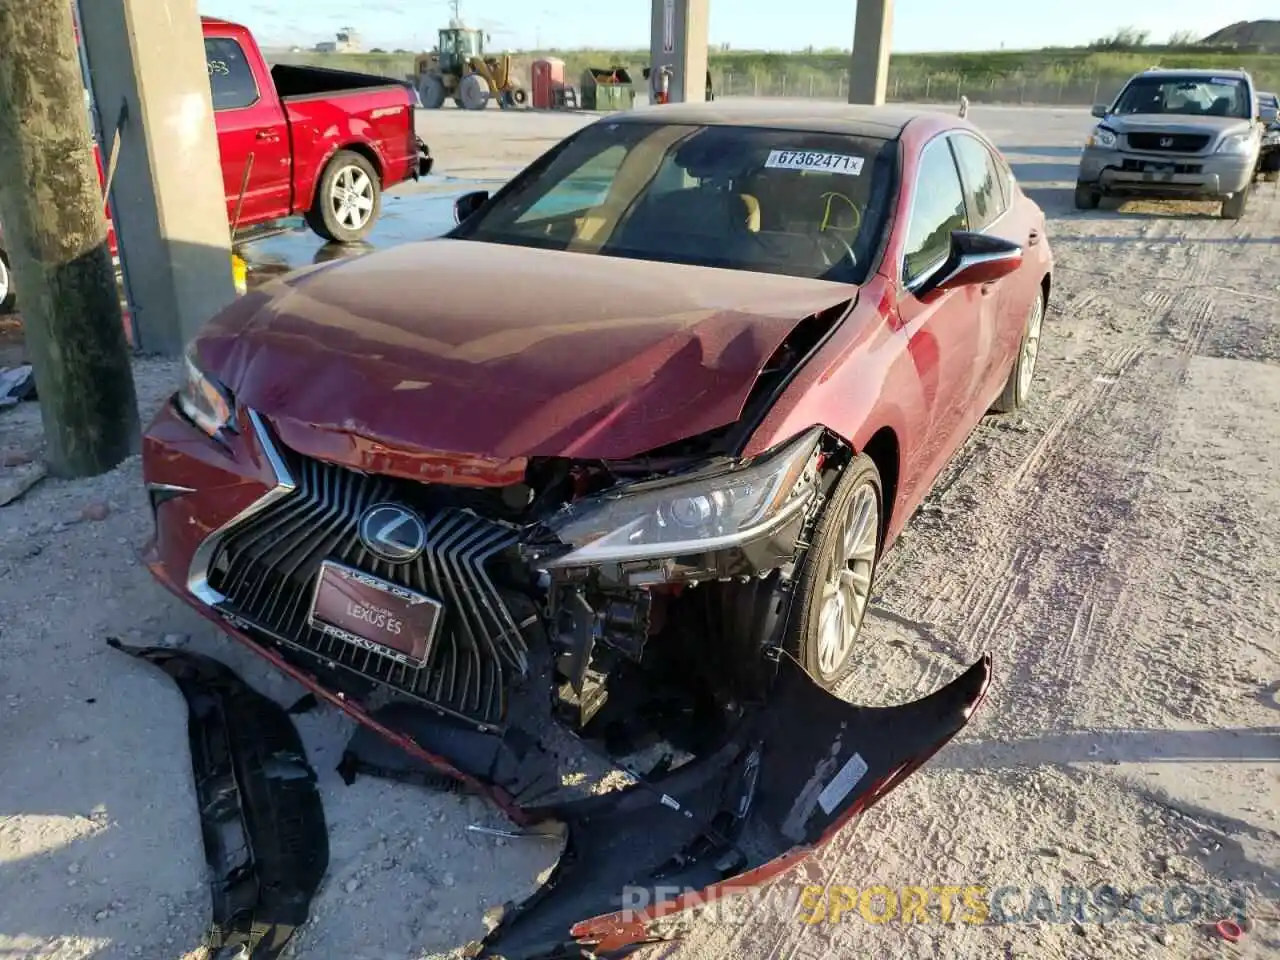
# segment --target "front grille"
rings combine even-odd
[[[1166,152],[1194,153],[1205,149],[1210,141],[1209,135],[1188,134],[1131,133],[1127,135],[1128,146],[1136,150]]]
[[[489,564],[518,540],[514,529],[456,507],[424,505],[423,486],[365,475],[295,455],[288,459],[297,489],[225,535],[211,564],[209,585],[225,596],[231,612],[290,645],[467,719],[498,726],[504,721],[509,680],[527,672],[527,648],[521,632],[490,575]],[[328,558],[438,599],[444,606],[444,620],[426,664],[418,668],[353,645],[309,627],[308,613],[321,563]],[[404,503],[421,513],[428,527],[428,546],[422,555],[409,563],[393,564],[366,551],[358,535],[358,518],[369,505],[390,500]]]
[[[1180,163],[1171,164],[1158,161],[1149,161],[1130,158],[1125,158],[1122,162],[1122,169],[1127,172],[1144,172],[1148,170],[1155,170],[1159,172],[1171,172],[1177,174],[1192,175],[1201,173],[1204,165]]]

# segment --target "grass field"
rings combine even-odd
[[[1131,52],[1100,51],[1084,48],[958,53],[898,54],[891,58],[889,89],[890,100],[949,101],[963,93],[975,102],[1090,103],[1110,98],[1131,74],[1153,65],[1176,67],[1242,67],[1250,71],[1262,90],[1280,89],[1280,54],[1244,53],[1231,48],[1150,46]],[[717,91],[731,95],[844,97],[849,52],[834,50],[802,52],[711,51],[710,68]],[[402,78],[413,70],[412,52],[352,54],[283,53],[272,56],[273,61],[342,67]],[[567,76],[577,79],[586,68],[621,65],[630,69],[637,84],[643,83],[639,69],[648,63],[648,52],[643,50],[555,50],[515,52],[522,65],[540,56],[555,56],[565,61]]]

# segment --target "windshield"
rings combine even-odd
[[[1243,81],[1237,78],[1205,76],[1180,78],[1139,77],[1132,80],[1119,97],[1112,112],[1116,114],[1166,114],[1196,116],[1212,116],[1251,119],[1251,96]]]
[[[864,281],[877,250],[895,184],[896,142],[823,133],[743,127],[601,121],[561,143],[498,193],[481,211],[458,226],[450,237],[601,255],[819,278],[852,283]]]

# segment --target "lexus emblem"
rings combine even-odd
[[[1165,148],[1169,148],[1173,146],[1175,140],[1171,137],[1161,137],[1158,142],[1160,147]]]
[[[390,562],[403,563],[417,558],[425,549],[427,541],[427,527],[418,515],[398,505],[387,503],[378,503],[368,508],[359,519],[358,532],[361,542],[370,552]]]

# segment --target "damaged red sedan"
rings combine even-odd
[[[971,124],[950,116],[874,108],[715,103],[634,111],[601,119],[558,144],[495,194],[459,198],[456,227],[444,237],[302,269],[254,291],[214,319],[190,347],[184,384],[147,430],[144,470],[157,525],[149,568],[173,592],[380,735],[365,738],[487,794],[521,826],[554,819],[567,826],[566,852],[534,899],[509,911],[476,952],[510,958],[599,955],[661,935],[654,921],[695,901],[669,891],[727,891],[761,883],[790,866],[887,792],[961,730],[989,683],[986,657],[926,699],[886,709],[851,706],[833,692],[863,655],[858,641],[879,559],[983,414],[1019,408],[1031,387],[1053,266],[1042,212],[1020,189],[1002,156]],[[629,786],[583,799],[558,801],[564,729],[627,772]]]

